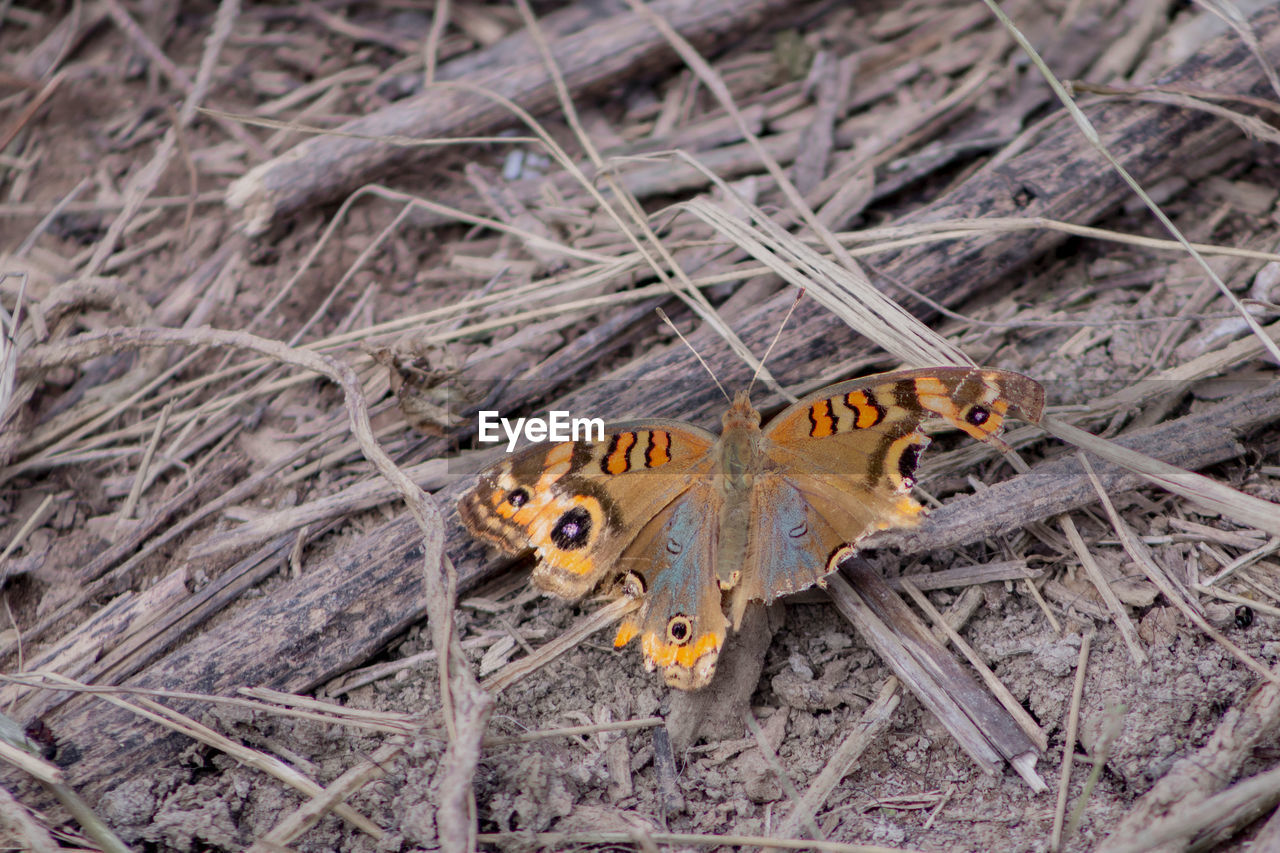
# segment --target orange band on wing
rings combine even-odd
[[[914,380],[916,396],[921,406],[948,420],[957,420],[960,413],[951,396],[951,391],[946,384],[936,379],[927,377],[919,377]]]
[[[629,621],[625,621],[619,626],[613,642],[615,648],[620,648],[628,644],[638,633],[638,626],[634,623]]]
[[[821,400],[810,406],[809,417],[811,425],[809,436],[816,438],[824,438],[836,433],[836,421],[832,414],[830,400]]]
[[[513,521],[523,527],[529,525],[537,516],[542,504],[528,503],[518,508],[512,507],[505,496],[499,496],[501,500],[497,510],[500,515]]]
[[[716,633],[710,632],[698,637],[694,642],[678,645],[664,642],[655,633],[647,633],[642,638],[642,650],[647,661],[664,668],[674,665],[691,669],[700,658],[719,649],[720,645],[720,638]]]
[[[552,555],[546,554],[540,549],[537,553],[548,565],[580,577],[588,577],[596,570],[596,564],[589,554],[581,553],[568,553],[559,551]]]
[[[671,459],[670,452],[671,437],[669,433],[664,431],[654,431],[649,434],[649,444],[646,454],[646,468],[657,468],[668,463]]]
[[[859,429],[865,429],[875,426],[884,418],[885,414],[883,407],[873,401],[871,397],[864,391],[858,391],[847,394],[845,400],[846,405],[855,413],[854,428]]]
[[[536,485],[536,490],[540,493],[547,491],[556,482],[571,470],[574,445],[572,442],[564,442],[556,445],[551,448],[544,459],[542,472]]]
[[[629,457],[630,450],[636,444],[636,434],[632,432],[627,432],[616,435],[613,440],[610,450],[602,465],[603,470],[607,473],[616,475],[624,473],[630,469],[631,465]]]

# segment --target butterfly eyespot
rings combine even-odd
[[[1237,607],[1234,612],[1234,620],[1237,627],[1242,630],[1250,627],[1254,621],[1254,610],[1247,605],[1242,604]]]
[[[803,522],[788,530],[788,536],[793,539],[799,539],[807,535],[809,531],[809,527],[807,522]]]
[[[622,580],[621,589],[624,596],[631,598],[638,598],[644,595],[645,591],[645,584],[643,578],[636,573],[632,572],[627,574]]]
[[[912,488],[915,483],[914,475],[918,465],[920,455],[925,447],[920,444],[909,444],[903,450],[898,460],[898,471],[906,488]]]
[[[991,415],[990,410],[982,406],[974,405],[965,413],[964,417],[965,421],[974,426],[980,426],[986,423],[989,419]]]
[[[550,537],[556,547],[562,550],[571,550],[583,547],[589,542],[592,525],[591,515],[587,509],[580,506],[576,506],[562,514],[557,521],[551,532]]]
[[[666,550],[673,555],[678,555],[683,552],[683,548],[682,544],[673,538],[669,538],[666,544]]]
[[[692,637],[692,623],[688,616],[680,615],[676,615],[669,620],[667,628],[668,640],[673,644],[678,645],[682,645],[688,642]]]
[[[531,496],[527,489],[521,487],[510,491],[506,496],[506,502],[517,509],[525,505],[529,500]]]

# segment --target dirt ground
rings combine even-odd
[[[445,518],[443,546],[459,573],[454,631],[478,679],[499,677],[602,607],[598,597],[567,603],[530,588],[527,560],[508,567],[464,536],[453,506],[482,463],[471,418],[410,430],[378,353],[411,336],[422,366],[473,407],[487,395],[523,415],[614,387],[617,406],[600,417],[676,416],[713,429],[723,408],[710,380],[653,310],[655,300],[730,385],[751,373],[654,274],[594,197],[522,125],[468,117],[461,87],[416,104],[404,126],[378,122],[401,100],[423,97],[424,56],[440,77],[496,87],[543,64],[503,70],[523,29],[518,5],[451,2],[442,21],[427,4],[104,3],[0,6],[0,304],[12,318],[0,431],[3,708],[115,837],[133,850],[450,850],[459,756],[449,750],[417,528],[351,437],[342,391],[274,351],[201,336],[205,327],[247,333],[351,366],[386,451],[435,496]],[[895,226],[861,258],[876,284],[979,363],[1019,371],[1042,383],[1051,415],[1110,438],[1205,413],[1240,413],[1239,399],[1274,387],[1274,364],[1197,262],[1180,248],[1112,239],[1168,235],[1128,189],[1088,196],[1111,173],[986,6],[940,2],[767,3],[700,45],[753,131],[836,233]],[[1280,724],[1260,669],[1280,672],[1279,436],[1274,413],[1244,425],[1198,471],[1254,501],[1232,516],[1147,484],[1111,494],[1121,516],[1217,638],[1192,623],[1127,553],[1105,510],[1090,497],[1068,513],[1148,658],[1139,664],[1056,515],[1033,508],[1000,535],[922,555],[870,554],[886,578],[1018,560],[1035,579],[988,582],[960,633],[1048,736],[1039,794],[1010,769],[986,775],[910,692],[816,812],[817,850],[1048,851],[1082,637],[1090,642],[1067,805],[1066,850],[1121,849],[1134,821],[1180,815],[1235,782],[1278,767]],[[672,715],[672,692],[603,629],[498,692],[470,781],[479,849],[732,849],[776,833],[893,673],[830,603],[814,595],[774,606],[778,623],[748,707],[761,730],[703,739],[666,760],[654,720]],[[1088,1],[1008,4],[1005,9],[1059,75],[1125,92],[1112,116],[1152,111],[1129,165],[1187,240],[1254,255],[1207,254],[1208,263],[1264,327],[1276,319],[1280,160],[1265,62],[1280,62],[1275,10],[1254,17],[1261,60],[1199,6]],[[787,227],[801,220],[699,75],[658,50],[631,66],[565,76],[579,116],[570,122],[549,96],[527,105],[597,187],[607,183],[574,134],[579,124],[616,167],[668,246],[721,316],[761,356],[795,290],[673,203],[725,192],[657,151],[687,150]],[[895,366],[806,296],[768,364],[792,391]],[[14,849],[107,848],[31,770],[4,772],[3,844]],[[626,3],[534,4],[552,56],[569,68],[571,29],[603,21],[601,55],[664,40],[634,22]],[[1008,197],[1109,234],[1065,234],[1049,225],[974,238],[930,235],[927,221],[1020,215],[966,192],[1004,180]],[[1015,475],[995,453],[972,463],[954,434],[938,436],[919,487],[932,500],[972,494]],[[374,156],[362,172],[306,146],[322,136],[278,123],[349,132],[326,139],[356,158],[363,116],[387,135],[480,138]],[[1280,850],[1279,792],[1197,842],[1199,850]],[[356,769],[344,812],[294,831],[281,824]],[[84,685],[140,689],[209,730],[205,736],[144,714],[140,692],[77,697]],[[633,377],[669,352],[697,397]],[[1031,468],[1069,455],[1065,444],[1038,431],[1016,442]],[[1067,142],[1051,180],[1020,166],[1060,130]],[[919,236],[937,258],[926,276],[900,281],[914,250],[885,242]],[[339,709],[303,707],[244,687],[303,693]],[[1191,68],[1176,93],[1126,89]],[[1237,86],[1217,102],[1202,91],[1204,68]],[[1255,117],[1249,134],[1205,104]],[[1104,96],[1075,88],[1097,121]],[[944,611],[965,590],[926,593]],[[262,195],[233,202],[252,174]],[[1100,405],[1140,388],[1136,405]]]

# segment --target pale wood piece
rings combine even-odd
[[[528,33],[522,30],[495,44],[442,65],[436,74],[439,82],[465,81],[467,88],[440,86],[399,101],[337,129],[337,135],[315,136],[252,170],[228,188],[228,205],[244,211],[246,232],[259,234],[306,206],[331,199],[431,154],[433,148],[391,143],[389,137],[419,140],[490,135],[519,121],[506,105],[475,90],[474,86],[509,100],[535,116],[556,106],[556,84]],[[597,4],[578,4],[571,16],[552,16],[541,24],[548,33],[549,47],[569,91],[578,97],[673,64],[676,56],[664,39],[636,13],[586,15]],[[755,28],[789,8],[789,0],[711,0],[691,4],[682,0],[656,0],[651,8],[694,45],[707,51]]]

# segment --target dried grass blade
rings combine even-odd
[[[632,9],[646,18],[662,35],[701,82],[705,84],[721,106],[736,124],[743,138],[753,149],[786,199],[790,210],[799,216],[814,234],[841,263],[823,262],[839,272],[842,278],[850,277],[858,284],[870,288],[870,283],[835,235],[814,212],[774,158],[770,155],[737,106],[729,88],[719,74],[701,56],[694,47],[657,13],[640,0],[626,0]],[[958,351],[952,357],[955,361],[928,359],[928,363],[968,363]],[[773,387],[777,387],[768,373],[757,369],[758,374]],[[789,234],[784,238],[798,246],[804,245]],[[894,328],[906,328],[906,319],[899,317],[900,324]],[[929,330],[930,339],[942,340]],[[768,219],[761,214],[759,220],[762,224]],[[879,300],[889,301],[876,291]],[[869,339],[876,340],[875,335],[869,335]]]
[[[817,301],[858,332],[910,365],[972,364],[964,353],[875,288],[859,269],[843,267],[821,255],[803,241],[778,226],[756,207],[740,199],[736,202],[749,212],[755,224],[746,223],[706,199],[696,199],[681,206],[712,226],[788,282],[811,293]],[[732,191],[722,183],[725,192]]]
[[[384,774],[386,764],[400,753],[401,747],[397,745],[384,745],[367,760],[349,769],[287,817],[282,820],[250,848],[251,853],[277,853],[327,814],[349,807],[342,802],[370,781]]]
[[[946,619],[908,578],[901,578],[902,587],[955,647],[961,652],[982,678],[984,683],[1022,730],[1041,752],[1048,751],[1048,740],[1043,730],[991,670],[976,652],[949,623]]]
[[[439,836],[443,847],[462,850],[474,844],[475,826],[469,816],[474,807],[472,782],[482,735],[492,704],[492,697],[479,688],[463,656],[453,629],[452,609],[456,596],[456,573],[443,551],[443,518],[438,508],[380,447],[374,437],[359,379],[352,367],[333,358],[244,333],[210,329],[116,328],[29,350],[25,355],[30,366],[45,357],[75,363],[87,359],[93,351],[117,352],[122,349],[163,346],[215,346],[248,349],[278,361],[304,368],[327,377],[341,388],[352,431],[366,459],[399,490],[421,534],[426,605],[435,648],[441,653],[440,678],[444,720],[451,739],[438,778],[444,789],[438,812]]]
[[[321,786],[277,758],[244,746],[170,708],[145,697],[137,696],[134,701],[127,701],[119,696],[103,691],[96,694],[108,702],[224,753],[244,764],[265,773],[308,796],[315,796],[322,792]],[[342,807],[334,811],[355,826],[377,839],[383,835],[382,830],[365,817],[350,807]],[[81,688],[80,683],[51,672],[38,673],[46,682],[66,688]]]
[[[1072,547],[1085,569],[1089,579],[1103,600],[1126,645],[1135,664],[1141,666],[1147,664],[1148,658],[1140,643],[1136,630],[1126,610],[1099,567],[1073,520],[1064,514],[1061,518],[1061,525]]]
[[[882,659],[912,691],[943,723],[951,734],[982,770],[990,775],[997,775],[1002,759],[1001,754],[928,670],[916,660],[903,643],[844,578],[838,573],[828,577],[828,591],[840,612],[854,625]]]
[[[65,777],[60,768],[45,760],[10,742],[9,737],[0,738],[0,760],[29,775],[35,779],[48,785],[65,783]],[[18,725],[5,717],[5,722],[16,729]]]
[[[832,253],[851,269],[856,266],[836,237],[817,216],[774,158],[767,151],[738,108],[730,90],[723,79],[686,39],[681,36],[670,24],[641,0],[627,0],[629,6],[656,28],[699,80],[704,84],[735,123],[742,137],[753,149],[787,200],[789,210],[802,218],[805,223]]]
[[[1219,18],[1232,28],[1255,56],[1275,94],[1280,98],[1280,78],[1274,64],[1262,49],[1246,17],[1238,5],[1228,0],[1195,0],[1198,4]]]
[[[12,315],[0,304],[0,427],[11,417],[10,405],[13,400],[18,357],[17,333],[19,320],[22,316],[27,277],[23,274],[15,300],[14,311]],[[0,273],[0,282],[8,276]]]
[[[1256,661],[1209,624],[1178,589],[1151,556],[1147,545],[1140,540],[1125,521],[1121,518],[1085,456],[1081,455],[1081,463],[1094,486],[1101,502],[1126,551],[1147,577],[1182,614],[1186,618],[1214,640],[1245,666],[1267,680],[1280,685],[1280,677]]]
[[[491,90],[458,81],[437,86],[467,91],[498,103],[534,131],[549,155],[575,179],[630,242],[655,276],[713,328],[739,357],[773,387],[780,387],[745,344],[692,283],[661,240],[654,234],[637,201],[617,186],[613,186],[615,199],[628,216],[623,216],[582,172],[575,162],[533,116],[514,102]],[[671,281],[673,274],[682,286],[678,287]],[[661,263],[647,247],[651,247],[660,258]],[[628,218],[634,227],[628,227]]]
[[[621,598],[578,620],[572,628],[540,647],[534,655],[516,660],[481,683],[482,687],[492,695],[496,695],[517,681],[549,663],[557,657],[575,647],[587,637],[599,630],[615,622],[639,607],[640,603],[637,599]]]
[[[1056,437],[1107,460],[1147,479],[1158,486],[1179,495],[1213,513],[1221,514],[1241,523],[1264,531],[1273,536],[1280,536],[1280,506],[1243,493],[1201,475],[1173,466],[1088,433],[1046,414],[1040,425]]]
[[[1250,137],[1273,145],[1280,142],[1280,132],[1261,118],[1234,110],[1185,93],[1166,91],[1132,90],[1128,91],[1113,90],[1109,92],[1105,91],[1107,87],[1096,87],[1085,84],[1072,87],[1081,91],[1091,91],[1107,94],[1119,95],[1130,100],[1167,105],[1192,110],[1200,111],[1232,122],[1243,132]]]
[[[793,806],[791,814],[795,816],[804,827],[810,838],[818,840],[825,840],[826,836],[817,825],[811,812],[799,809],[801,798],[799,793],[773,747],[768,743],[768,737],[755,718],[749,707],[742,717],[755,741],[756,745]],[[787,713],[784,708],[774,713]]]
[[[924,853],[916,848],[899,847],[891,848],[880,846],[805,839],[785,839],[772,837],[735,834],[652,832],[647,834],[647,841],[683,848],[697,846],[714,848],[735,847],[757,847],[765,849],[812,850],[822,853]],[[588,846],[619,846],[639,843],[633,831],[609,831],[572,833],[560,832],[483,833],[476,836],[479,841],[500,846],[505,849],[516,843],[536,842],[548,849],[565,850]]]
[[[11,538],[9,542],[0,554],[0,560],[5,560],[19,547],[24,543],[29,535],[43,524],[51,514],[55,500],[58,496],[50,493],[25,520]]]
[[[494,746],[533,742],[541,740],[564,737],[576,737],[582,735],[606,732],[631,731],[658,727],[664,725],[664,719],[660,717],[648,717],[643,718],[544,730],[530,731],[516,736],[493,736],[485,738],[484,746]]]
[[[1129,233],[1036,216],[1023,218],[993,217],[975,220],[943,219],[900,225],[867,228],[841,234],[841,241],[861,246],[852,252],[857,256],[885,252],[925,243],[960,239],[994,233],[1013,233],[1026,231],[1047,230],[1130,246],[1165,251],[1182,251],[1182,246],[1176,241]],[[1194,248],[1203,254],[1252,259],[1267,262],[1280,261],[1280,254],[1251,248],[1221,246],[1204,243],[1193,243]]]
[[[1232,561],[1210,578],[1204,581],[1204,586],[1213,586],[1237,571],[1280,549],[1280,537],[1272,537],[1269,541]]]
[[[1201,268],[1208,279],[1213,282],[1227,302],[1239,313],[1253,333],[1270,353],[1274,361],[1280,364],[1280,347],[1265,334],[1257,319],[1244,306],[1199,252],[1195,250],[1173,222],[1121,164],[1104,144],[1090,121],[1079,108],[1061,83],[1018,28],[993,0],[982,0],[1013,37],[1039,70],[1090,145],[1102,155],[1121,178],[1143,202],[1166,230],[1171,234]]]
[[[1050,843],[1050,850],[1054,853],[1061,849],[1063,827],[1069,790],[1069,784],[1078,732],[1079,714],[1092,635],[1086,633],[1081,639],[1081,645],[1069,709],[1064,744],[1060,779]]]
[[[1235,604],[1242,604],[1250,607],[1259,612],[1280,617],[1280,608],[1263,603],[1257,600],[1234,594],[1218,588],[1197,584],[1192,588],[1197,592],[1207,595]]]
[[[919,592],[958,587],[973,587],[981,584],[1017,580],[1036,580],[1044,576],[1043,570],[1029,568],[1024,560],[1008,560],[899,577],[886,578],[886,582],[896,591],[903,591],[903,581],[911,583]]]
[[[7,840],[21,850],[28,850],[34,853],[66,853],[67,849],[54,841],[47,828],[23,805],[6,789],[0,788],[0,816],[8,825],[10,833]]]
[[[831,792],[851,770],[853,765],[867,748],[888,728],[894,711],[901,702],[900,683],[896,677],[890,677],[882,687],[876,699],[853,725],[850,732],[832,753],[825,766],[774,833],[777,837],[792,837],[798,830],[801,822],[813,819]]]

